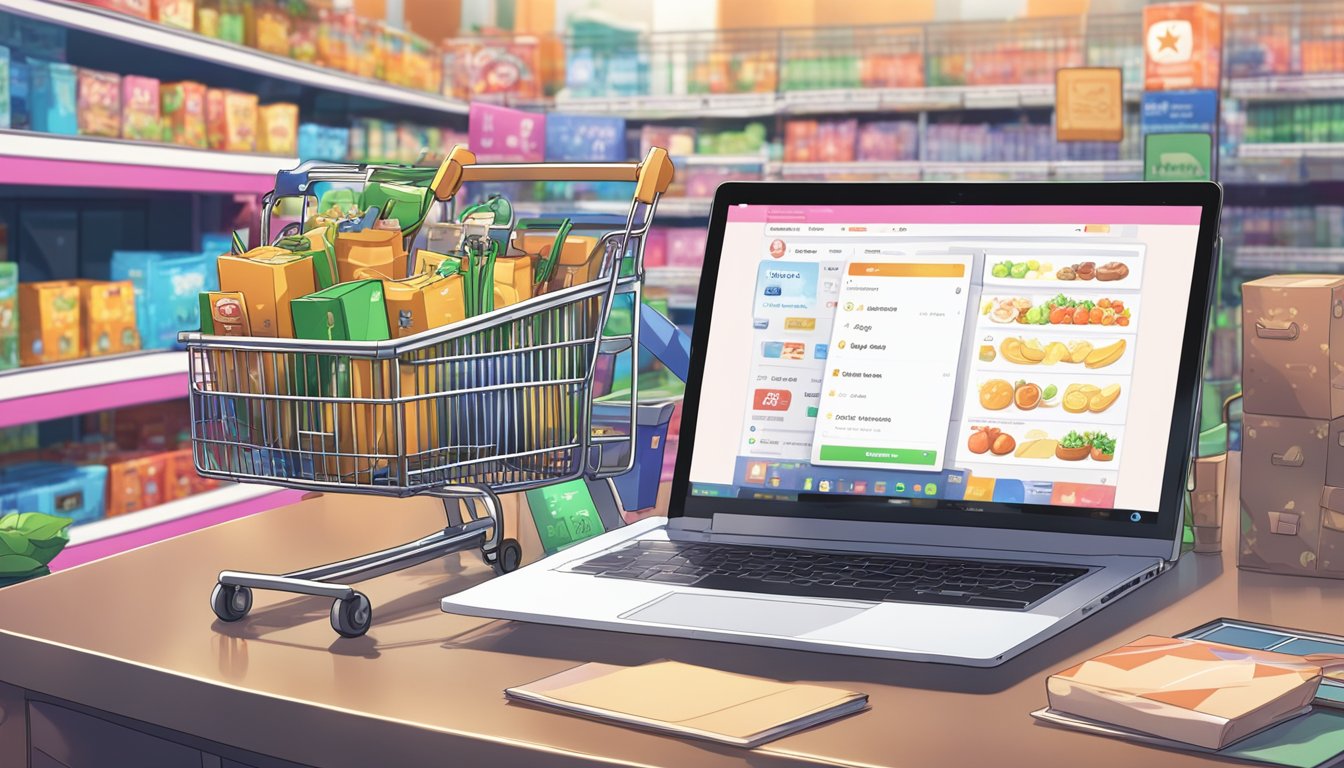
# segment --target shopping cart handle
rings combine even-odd
[[[438,201],[447,201],[456,194],[464,182],[475,181],[615,181],[636,182],[635,196],[641,203],[650,204],[671,185],[674,174],[673,164],[665,149],[653,147],[641,163],[549,163],[477,164],[475,154],[458,144],[446,157],[429,186]]]
[[[690,337],[659,312],[645,305],[639,313],[640,323],[640,344],[658,359],[667,369],[684,382],[688,376],[690,359]]]

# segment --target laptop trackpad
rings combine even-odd
[[[619,617],[633,621],[791,637],[800,636],[853,617],[865,611],[867,607],[749,597],[673,592],[656,601]]]

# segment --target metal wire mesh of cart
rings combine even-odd
[[[1236,78],[1305,75],[1328,80],[1327,75],[1344,75],[1344,9],[1337,1],[1269,5],[1224,5],[1223,27],[1226,65],[1230,76]],[[1311,98],[1311,94],[1288,92],[1281,97]],[[1336,93],[1343,84],[1338,76],[1331,85]]]
[[[607,297],[606,284],[596,283],[559,293],[545,301],[499,317],[482,317],[490,322],[420,341],[413,337],[393,345],[364,342],[313,345],[298,341],[252,350],[235,338],[221,343],[204,338],[190,343],[190,389],[196,462],[202,475],[303,487],[405,496],[450,485],[483,484],[500,491],[520,490],[577,477],[585,465],[593,362]]]

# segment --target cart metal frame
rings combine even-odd
[[[634,181],[635,190],[624,228],[603,234],[599,240],[602,261],[598,279],[395,341],[355,342],[180,334],[188,352],[193,451],[197,471],[203,476],[322,492],[343,492],[395,497],[427,494],[443,499],[447,526],[413,542],[333,563],[282,574],[221,571],[210,602],[219,620],[238,621],[251,610],[253,588],[332,598],[331,625],[343,637],[363,636],[373,622],[368,597],[348,585],[475,547],[499,574],[515,569],[521,562],[521,545],[508,535],[498,493],[522,491],[582,477],[608,478],[630,471],[634,458],[636,399],[632,390],[626,430],[593,435],[593,386],[598,357],[638,350],[645,239],[660,196],[670,184],[674,168],[665,151],[655,147],[641,163],[563,164],[477,164],[472,153],[458,146],[441,165],[429,185],[437,202],[450,202],[466,181]],[[305,195],[313,182],[367,180],[368,167],[308,166],[278,175],[277,191],[265,197],[262,232],[270,239],[269,215],[278,196]],[[614,335],[604,332],[617,296],[628,297],[633,315],[630,331]]]

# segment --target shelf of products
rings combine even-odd
[[[328,68],[231,42],[120,13],[64,0],[0,0],[0,10],[144,47],[192,58],[218,66],[294,83],[305,87],[347,94],[368,100],[448,115],[461,115],[467,112],[467,103],[440,95],[438,85],[429,92],[391,84],[374,78]],[[371,66],[365,70],[372,74],[379,68]]]
[[[133,513],[110,517],[70,527],[70,547],[74,548],[104,539],[121,536],[207,512],[227,514],[231,508],[243,505],[252,506],[258,501],[268,501],[272,507],[296,499],[301,494],[272,486],[251,484],[229,484],[214,489],[140,510]]]
[[[847,178],[880,178],[886,180],[909,180],[968,179],[996,177],[1037,180],[1066,179],[1095,179],[1134,180],[1142,178],[1142,160],[1116,160],[1109,161],[937,162],[933,161],[883,162],[872,161],[840,163],[778,163],[771,166],[771,173],[783,178],[819,178],[833,180]]]
[[[71,187],[176,191],[195,193],[235,193],[260,194],[272,188],[277,170],[294,167],[297,158],[243,153],[233,154],[170,145],[82,136],[66,136],[18,131],[0,131],[0,184]]]
[[[187,387],[187,362],[185,353],[173,350],[162,350],[99,358],[82,359],[68,363],[16,369],[0,373],[0,427],[4,427],[184,397]]]

